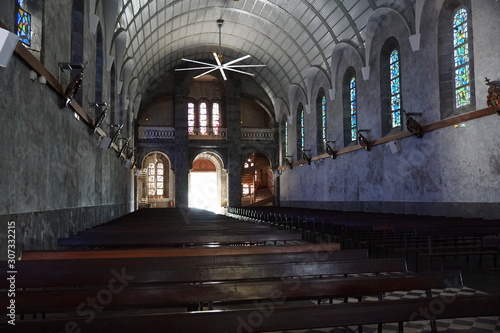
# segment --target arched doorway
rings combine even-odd
[[[175,182],[174,175],[169,158],[164,154],[160,152],[151,152],[145,156],[142,162],[141,174],[138,177],[138,184],[137,188],[138,194],[139,208],[160,208],[171,207],[175,205],[175,193],[174,186]]]
[[[270,206],[274,205],[274,179],[270,161],[265,155],[258,153],[251,153],[246,156],[244,161],[241,179],[242,191],[242,196],[241,206]]]
[[[192,168],[189,175],[189,183],[188,206],[194,208],[198,208],[208,210],[217,213],[221,213],[221,208],[227,204],[227,173],[223,167],[223,161],[217,154],[209,152],[205,152],[198,155],[193,161]]]

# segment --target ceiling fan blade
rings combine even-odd
[[[250,68],[261,67],[265,67],[267,66],[263,64],[251,65],[233,65],[227,66],[227,64],[223,65],[224,68]]]
[[[229,67],[225,67],[225,69],[239,73],[244,74],[251,76],[255,76],[255,74],[246,72],[239,70]]]
[[[212,72],[218,69],[218,67],[215,67],[211,68],[211,69],[196,76],[194,76],[194,79],[196,79]]]
[[[213,67],[216,65],[208,63],[194,60],[189,59],[185,58],[181,58],[181,60],[188,62],[190,62],[204,65]]]
[[[227,66],[238,62],[251,57],[251,55],[247,54],[249,55],[246,55],[231,61],[225,64],[225,66]]]
[[[225,82],[227,79],[227,78],[223,69],[223,67],[221,63],[220,59],[216,52],[213,52],[213,54],[218,66],[216,67],[219,69],[224,80]]]
[[[208,67],[199,67],[183,68],[176,68],[175,71],[183,71],[194,70],[209,69],[216,68],[215,66],[212,66]]]

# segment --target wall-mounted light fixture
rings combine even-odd
[[[61,109],[65,106],[68,106],[74,98],[78,92],[78,91],[82,84],[83,79],[83,75],[86,64],[78,63],[59,63],[59,67],[60,69],[59,73],[65,69],[70,69],[68,70],[76,69],[80,69],[80,72],[72,78],[71,82],[70,82],[65,90],[63,97],[63,102],[60,107]]]
[[[100,127],[101,127],[104,120],[107,115],[107,110],[108,104],[105,102],[95,102],[93,103],[89,103],[89,107],[96,110],[98,109],[102,109],[102,110],[94,125],[94,133],[97,132]]]
[[[335,149],[335,141],[326,141],[325,144],[325,150],[328,155],[333,159],[336,159],[337,153]],[[329,144],[329,143],[333,143],[333,149]]]
[[[369,130],[358,130],[357,133],[357,140],[359,145],[361,145],[361,147],[367,151],[370,151],[371,149],[371,145],[369,141],[361,132],[369,132]]]
[[[7,67],[9,61],[17,45],[19,40],[17,35],[5,29],[0,28],[0,67]]]
[[[123,124],[119,125],[117,124],[113,124],[109,126],[112,127],[118,127],[118,129],[114,135],[112,139],[111,144],[115,143],[116,141],[119,137],[121,131],[124,125]]]
[[[490,86],[489,87],[488,90],[487,101],[487,105],[500,116],[500,81],[491,81],[490,79],[486,78],[485,77],[486,85]]]
[[[305,160],[309,166],[311,163],[311,157],[307,155],[306,151],[307,152],[309,152],[312,150],[302,150],[302,154],[301,155],[303,160]]]
[[[422,138],[424,133],[422,128],[419,122],[412,117],[413,116],[421,116],[421,113],[417,113],[413,112],[414,113],[407,113],[403,108],[403,113],[405,114],[406,120],[406,126],[408,131],[412,134],[418,138]]]

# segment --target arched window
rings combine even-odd
[[[221,104],[218,102],[211,102],[204,100],[205,101],[191,102],[188,103],[188,133],[193,136],[197,135],[208,136],[212,135],[217,137],[220,133],[221,123],[222,122],[221,111]]]
[[[393,50],[390,55],[390,76],[391,98],[391,124],[392,128],[401,127],[401,98],[400,79],[400,75],[399,54],[398,50]]]
[[[351,139],[352,141],[356,140],[357,134],[357,95],[356,82],[356,78],[353,76],[350,81],[349,85],[350,107],[350,119],[351,119],[350,123],[350,127]]]
[[[300,103],[297,110],[297,159],[301,159],[301,155],[305,148],[305,121],[304,108],[302,104],[303,103]]]
[[[100,23],[98,23],[96,33],[96,44],[95,57],[96,61],[95,84],[95,102],[103,102],[103,71],[104,67],[103,60],[103,50],[102,31]],[[100,114],[96,112],[95,116],[96,120],[99,115]]]
[[[476,109],[474,74],[474,48],[472,32],[471,0],[444,0],[439,16],[438,27],[438,39],[437,43],[439,64],[439,85],[441,118],[448,118],[472,111]]]
[[[25,7],[24,0],[18,0],[17,2],[16,15],[17,35],[20,41],[27,46],[31,46],[31,14],[26,11]]]
[[[402,106],[400,59],[399,44],[395,38],[391,37],[383,45],[380,59],[381,77],[381,99],[382,133],[384,136],[396,129],[401,130],[402,114],[401,116]]]
[[[343,87],[342,91],[343,101],[344,127],[344,143],[346,146],[357,140],[357,135],[358,126],[357,107],[357,84],[355,72],[354,68],[350,66],[346,71],[344,75],[343,82]]]
[[[188,103],[188,133],[190,134],[194,134],[195,118],[195,114],[194,103]]]
[[[454,77],[455,87],[455,107],[458,108],[471,104],[470,70],[469,47],[469,41],[468,14],[466,8],[461,8],[456,11],[453,20],[453,36],[454,58],[454,67],[455,73]]]
[[[207,111],[207,107],[206,103],[200,103],[199,108],[199,120],[200,134],[205,135],[207,134],[207,128],[208,118]]]
[[[149,196],[163,196],[164,192],[164,164],[161,162],[150,162],[148,165],[148,192]]]
[[[282,162],[284,163],[286,158],[288,155],[288,123],[287,118],[284,114],[281,125],[281,144]]]
[[[73,0],[72,16],[71,39],[71,62],[84,63],[84,24],[85,0]],[[76,102],[82,105],[83,97],[83,85],[78,91],[74,98]],[[71,78],[81,71],[79,70],[75,71],[71,71]]]
[[[317,141],[317,152],[322,154],[325,150],[325,147],[327,139],[327,101],[326,96],[323,89],[321,89],[318,94],[316,102],[317,114],[317,134],[318,132]]]
[[[213,103],[212,106],[212,129],[215,135],[218,135],[219,131],[220,123],[220,118],[219,103]]]

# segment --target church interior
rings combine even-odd
[[[68,1],[4,0],[0,1],[0,168],[2,172],[0,204],[0,327],[7,332],[353,332],[500,332],[500,178],[500,138],[495,131],[500,120],[499,0],[74,0]]]

